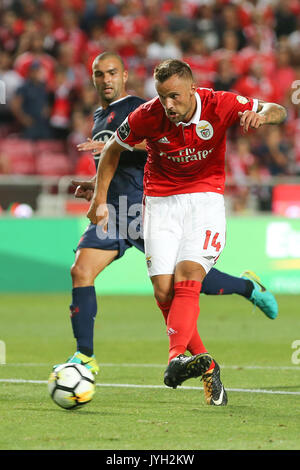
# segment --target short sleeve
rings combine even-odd
[[[129,114],[128,116],[119,127],[116,132],[116,141],[122,146],[129,150],[133,151],[135,145],[142,142],[146,138],[145,132],[145,128],[143,116],[143,111],[140,105],[136,110]]]
[[[230,92],[216,92],[217,95],[218,109],[217,111],[225,125],[228,127],[232,125],[239,120],[239,112],[243,112],[247,110],[252,110],[256,112],[258,108],[258,100],[240,95]]]

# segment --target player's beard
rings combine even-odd
[[[196,101],[197,100],[191,98],[190,100],[185,103],[184,101],[180,106],[181,109],[174,109],[172,111],[175,113],[173,117],[169,114],[171,110],[167,111],[165,108],[165,111],[167,116],[173,124],[177,124],[180,122],[189,122],[194,114],[197,106]]]
[[[167,116],[170,121],[176,124],[180,122],[188,122],[190,118],[188,120],[187,118],[191,113],[191,108],[192,107],[188,108],[186,112],[182,114],[175,110],[173,112],[176,114],[173,116],[168,113],[166,109],[165,111]]]
[[[184,122],[185,117],[187,113],[184,114],[180,114],[176,112],[175,113],[174,115],[170,114],[167,111],[166,113],[168,118],[171,122],[175,123]]]
[[[110,87],[111,91],[109,93],[105,93],[105,90],[106,89],[102,88],[99,90],[98,91],[102,101],[105,103],[109,104],[113,102],[117,99],[118,99],[119,94],[119,90],[114,88],[115,87]]]

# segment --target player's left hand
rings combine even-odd
[[[103,231],[107,233],[107,226],[109,215],[109,213],[108,208],[106,203],[102,203],[98,201],[93,197],[90,207],[88,211],[87,216],[92,224],[97,225],[103,226]]]
[[[238,115],[240,118],[240,124],[243,128],[243,132],[248,132],[249,128],[253,128],[256,129],[258,128],[266,122],[266,118],[263,114],[257,113],[254,111],[247,110],[243,112],[239,112]]]

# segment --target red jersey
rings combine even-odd
[[[144,174],[144,194],[150,196],[165,196],[188,193],[201,192],[211,192],[224,193],[225,177],[226,130],[232,125],[239,120],[238,112],[243,112],[247,110],[257,110],[258,103],[256,99],[247,98],[230,92],[216,91],[204,88],[198,88],[195,94],[197,105],[195,113],[188,123],[172,123],[167,117],[158,97],[143,104],[133,111],[118,129],[116,135],[117,142],[126,148],[132,150],[135,145],[146,139],[148,156]]]

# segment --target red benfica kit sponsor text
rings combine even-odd
[[[239,120],[238,112],[248,110],[257,110],[258,101],[229,92],[216,91],[204,88],[198,88],[195,94],[197,105],[194,115],[188,123],[173,124],[167,117],[158,97],[140,106],[130,114],[117,131],[116,138],[119,143],[126,148],[132,150],[134,146],[146,139],[148,156],[144,176],[144,194],[150,196],[167,196],[171,195],[198,192],[211,192],[224,193],[225,177],[226,132],[228,128]]]

